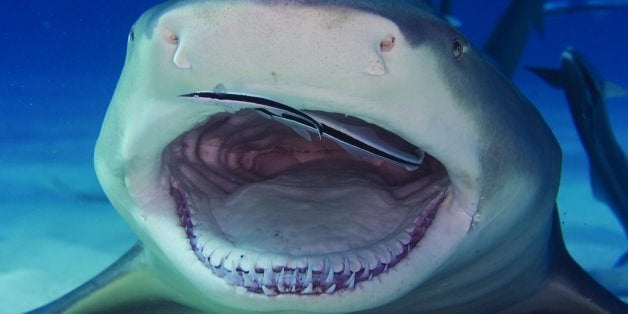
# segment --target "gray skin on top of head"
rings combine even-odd
[[[430,0],[406,0],[384,1],[356,0],[241,0],[239,1],[265,4],[270,5],[288,5],[293,4],[311,6],[334,6],[364,11],[379,15],[392,21],[398,26],[408,41],[412,45],[418,45],[422,39],[422,32],[417,26],[414,16],[418,13],[430,13],[436,17],[437,15]],[[151,11],[150,21],[151,26],[146,28],[147,36],[152,36],[152,31],[163,13],[194,2],[202,2],[203,0],[178,1],[174,0],[161,5],[161,9]],[[227,0],[215,0],[218,2]]]

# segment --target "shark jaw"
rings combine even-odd
[[[212,274],[221,278],[229,285],[245,288],[249,292],[272,296],[285,294],[308,295],[333,294],[365,284],[390,270],[405,259],[420,242],[449,192],[448,176],[443,165],[430,155],[423,159],[418,169],[408,169],[376,155],[357,152],[343,147],[333,140],[306,136],[247,108],[233,113],[214,114],[204,123],[183,134],[166,148],[163,155],[170,190],[181,225],[186,233],[191,249]],[[352,118],[351,122],[374,137],[401,146],[412,147],[409,143],[377,126]],[[350,120],[342,115],[336,115],[336,120]]]

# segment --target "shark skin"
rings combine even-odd
[[[581,312],[598,313],[627,311],[626,306],[587,276],[567,255],[560,236],[554,205],[560,177],[561,155],[559,144],[537,111],[500,72],[487,63],[465,37],[422,3],[414,1],[186,1],[161,4],[142,15],[130,32],[125,66],[109,108],[95,149],[95,168],[108,199],[137,234],[140,242],[115,264],[89,282],[33,313],[115,311],[237,313],[444,312]],[[410,143],[425,152],[425,159],[415,172],[371,156],[354,156],[333,142],[304,138],[290,129],[247,108],[230,114],[222,106],[178,97],[216,87],[229,93],[261,96],[303,112],[339,119],[352,130],[369,129],[400,152]],[[403,247],[387,241],[400,234]],[[235,142],[234,151],[223,152]]]

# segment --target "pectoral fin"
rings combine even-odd
[[[29,313],[35,314],[46,313],[126,313],[130,312],[171,313],[189,313],[188,309],[167,299],[164,293],[166,289],[163,283],[156,278],[148,271],[146,253],[142,245],[138,242],[113,264],[90,280],[56,300],[39,308],[33,310]]]
[[[622,301],[599,284],[574,261],[567,251],[564,245],[558,214],[555,210],[553,227],[548,256],[551,260],[547,278],[539,290],[523,304],[516,306],[517,312],[544,313],[624,313],[628,308]]]

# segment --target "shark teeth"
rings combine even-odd
[[[345,283],[346,288],[351,289],[353,289],[355,285],[355,273],[352,272],[350,277]]]
[[[284,294],[301,294],[310,295],[331,294],[344,290],[351,290],[361,283],[387,272],[409,254],[423,236],[434,217],[438,208],[447,195],[445,191],[437,191],[427,200],[410,224],[400,226],[397,236],[389,238],[371,246],[353,251],[339,252],[324,256],[287,256],[262,254],[258,252],[250,252],[241,248],[235,248],[231,243],[217,236],[203,220],[193,216],[204,212],[193,209],[185,191],[175,182],[171,184],[170,193],[175,201],[180,222],[198,259],[215,275],[221,278],[230,285],[243,287],[251,292],[271,297]]]
[[[304,280],[305,283],[311,283],[312,281],[312,267],[308,267],[306,271],[306,276]]]
[[[325,279],[324,284],[328,286],[334,286],[335,288],[334,274],[333,270],[330,266],[327,275]]]
[[[262,289],[263,293],[267,296],[273,296],[278,294],[273,290],[274,289],[268,287],[264,285],[262,285]]]
[[[273,284],[274,278],[272,269],[268,268],[265,268],[263,272],[264,274],[262,284],[268,286],[274,285]]]
[[[335,292],[336,286],[335,284],[331,285],[325,292],[327,294],[333,294]]]
[[[313,288],[313,284],[311,281],[307,286],[306,288],[301,291],[301,294],[312,294],[314,292]]]

